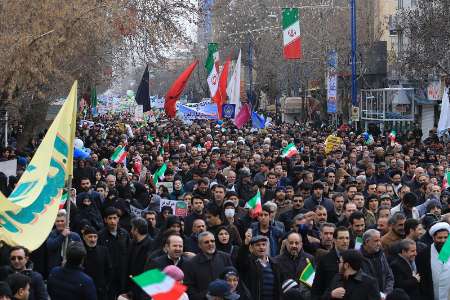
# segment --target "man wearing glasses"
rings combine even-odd
[[[46,288],[41,274],[32,270],[29,266],[29,250],[22,246],[16,246],[11,248],[9,256],[10,260],[10,265],[4,267],[0,269],[0,281],[6,280],[8,275],[16,273],[21,273],[29,277],[31,281],[30,288],[30,293],[29,300],[47,300],[48,296]]]
[[[220,274],[224,271],[225,267],[232,266],[232,262],[230,256],[223,252],[216,250],[215,238],[211,232],[206,231],[199,234],[198,239],[198,244],[201,252],[189,261],[186,262],[185,269],[185,278],[184,282],[188,289],[189,300],[203,300],[207,293],[209,283],[219,278]]]

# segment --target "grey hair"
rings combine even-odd
[[[198,239],[199,244],[201,240],[205,237],[209,235],[215,236],[213,235],[214,234],[209,231],[205,231],[200,233],[199,232]]]
[[[276,203],[272,201],[269,201],[264,204],[264,205],[269,207],[274,210],[277,210],[278,208],[277,204]]]
[[[390,216],[390,217],[388,221],[388,225],[393,225],[397,223],[398,221],[406,219],[406,216],[401,212],[397,212]]]
[[[379,230],[374,229],[370,229],[366,231],[365,231],[362,237],[363,241],[363,244],[366,244],[366,242],[373,238],[376,234],[381,235]]]
[[[329,227],[335,229],[336,229],[336,225],[332,223],[327,222],[323,223],[320,227],[320,231],[322,232],[325,227]]]
[[[293,224],[295,224],[295,222],[301,220],[305,219],[305,215],[301,213],[297,214],[293,219]]]
[[[400,251],[407,251],[411,245],[416,244],[415,241],[412,240],[408,238],[406,238],[404,239],[400,241],[399,240],[398,246],[399,244]]]

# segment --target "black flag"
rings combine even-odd
[[[149,93],[149,77],[148,64],[147,66],[141,80],[140,84],[136,93],[135,99],[138,105],[143,105],[143,112],[146,112],[151,110],[150,100]]]

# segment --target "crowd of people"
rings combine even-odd
[[[137,122],[124,113],[120,116],[104,115],[80,124],[76,135],[90,151],[89,158],[75,160],[73,184],[65,209],[59,210],[54,228],[42,246],[31,253],[27,248],[0,243],[0,299],[43,300],[97,299],[102,300],[129,299],[149,299],[131,278],[148,270],[159,269],[188,288],[180,299],[241,299],[245,300],[300,299],[396,300],[411,299],[450,300],[450,263],[441,252],[450,231],[450,205],[447,187],[448,149],[433,130],[423,142],[417,131],[399,132],[395,140],[386,133],[375,134],[370,142],[347,126],[334,130],[297,124],[273,125],[265,129],[237,128],[229,122],[198,121],[188,125],[178,120],[169,120],[159,116],[147,122]],[[36,138],[25,149],[3,148],[0,160],[18,159],[18,175],[6,181],[6,176],[0,172],[0,189],[6,195],[10,194],[39,142]],[[331,134],[341,137],[343,142],[326,152],[324,140]],[[127,151],[126,160],[115,162],[110,158],[119,146]],[[288,159],[281,151],[292,142],[299,152]],[[245,204],[259,193],[261,197],[261,208]],[[183,203],[181,211],[168,203]]]

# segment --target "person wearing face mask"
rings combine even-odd
[[[444,263],[439,258],[439,254],[449,235],[450,229],[450,224],[443,222],[436,222],[429,230],[429,234],[432,238],[433,242],[429,248],[420,252],[416,259],[417,269],[420,276],[420,288],[423,299],[438,300],[447,300],[449,296],[450,286],[450,260]]]

